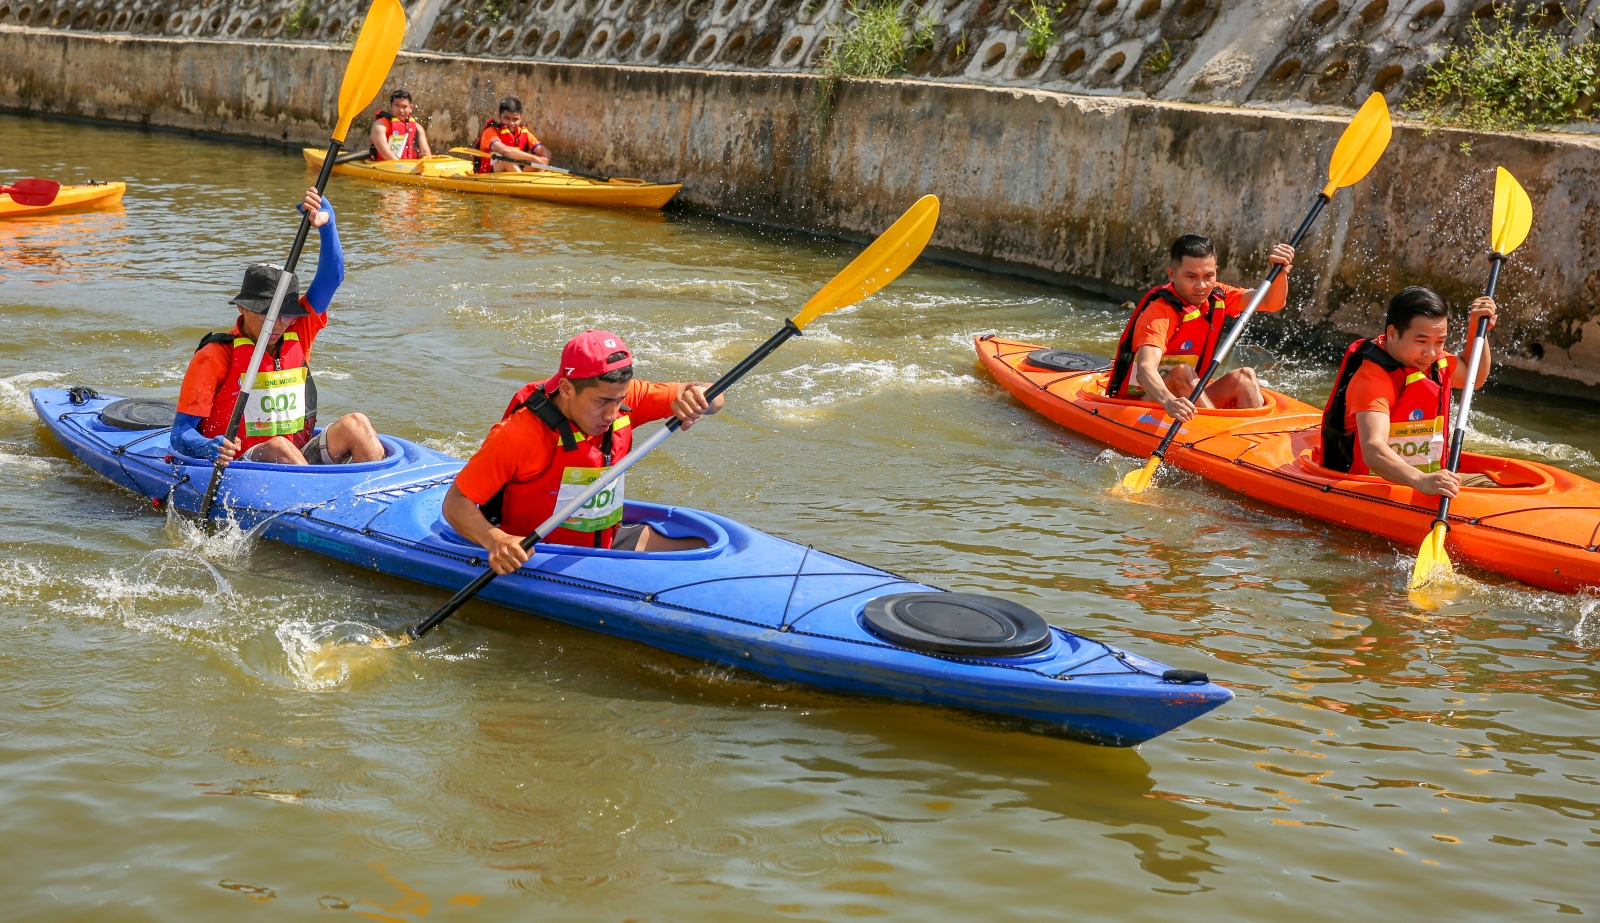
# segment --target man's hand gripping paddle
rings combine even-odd
[[[389,72],[403,40],[406,24],[404,11],[399,0],[374,0],[364,20],[343,76],[338,105],[338,122],[331,136],[327,152],[314,185],[320,195],[325,188],[353,118],[376,96]],[[311,215],[307,213],[303,217],[253,351],[249,369],[259,368],[311,226]],[[238,435],[242,417],[252,397],[255,381],[253,372],[246,375],[225,432],[228,437]],[[218,464],[214,469],[200,507],[200,517],[209,518],[225,466]]]
[[[901,274],[919,256],[933,233],[939,214],[939,201],[934,195],[923,196],[887,230],[805,304],[797,317],[785,321],[785,326],[723,376],[705,392],[709,402],[719,396],[792,336],[801,335],[805,326],[819,316],[855,304],[878,291]],[[563,524],[565,520],[680,428],[680,421],[674,417],[639,444],[581,494],[560,507],[520,544],[530,552],[537,542]],[[408,640],[417,640],[445,620],[497,576],[493,569],[487,569],[432,615],[407,631]]]
[[[58,181],[35,178],[23,178],[10,185],[0,185],[0,194],[9,195],[15,203],[26,206],[35,207],[47,206],[53,203],[61,187]]]
[[[1493,297],[1503,264],[1510,254],[1522,244],[1530,232],[1533,214],[1530,199],[1516,179],[1504,167],[1497,167],[1491,234],[1490,270],[1485,292],[1486,297]],[[1435,608],[1427,597],[1417,592],[1436,578],[1453,576],[1454,570],[1445,548],[1451,498],[1442,495],[1433,527],[1421,544],[1409,586],[1413,602],[1424,608]],[[1449,443],[1447,468],[1453,472],[1458,471],[1476,379],[1487,340],[1489,319],[1485,316],[1478,321],[1455,425]]]
[[[607,183],[611,182],[611,178],[607,176],[528,161],[467,147],[453,147],[448,150],[451,155],[461,159],[480,160],[496,160],[516,164],[525,168],[565,174]]]
[[[1329,181],[1317,197],[1306,217],[1288,243],[1297,248],[1321,211],[1339,188],[1352,185],[1364,178],[1384,153],[1393,131],[1389,112],[1382,94],[1373,93],[1346,128],[1333,153],[1329,169]],[[1220,344],[1202,372],[1192,395],[1197,401],[1228,355],[1283,267],[1274,264],[1225,341]],[[1125,475],[1119,485],[1121,490],[1135,494],[1144,492],[1150,485],[1181,425],[1175,419],[1145,465]]]

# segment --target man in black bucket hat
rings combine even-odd
[[[319,232],[321,248],[316,274],[303,297],[299,292],[297,279],[292,278],[273,329],[263,332],[263,324],[282,274],[281,267],[264,263],[248,265],[240,291],[229,303],[240,311],[233,331],[204,336],[190,362],[181,387],[171,443],[175,451],[190,457],[211,458],[223,466],[236,459],[265,463],[295,465],[376,461],[386,454],[368,417],[357,412],[343,416],[320,432],[316,431],[316,388],[309,369],[309,357],[315,337],[328,323],[326,312],[344,275],[344,261],[331,205],[313,189],[307,191],[299,209],[312,214],[311,223]],[[242,432],[225,433],[243,384],[258,337],[270,337],[242,420]]]

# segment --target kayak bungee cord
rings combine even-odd
[[[1344,131],[1334,150],[1329,167],[1329,182],[1318,194],[1310,210],[1289,243],[1292,248],[1298,246],[1324,207],[1339,188],[1350,186],[1364,178],[1384,153],[1392,134],[1390,115],[1383,96],[1375,92],[1369,97]],[[1225,360],[1273,283],[1283,271],[1283,264],[1274,264],[1228,335],[1208,360],[1191,395],[1196,402],[1202,399],[1212,377]],[[1123,492],[1137,494],[1148,489],[1172,441],[1183,425],[1175,419],[1145,465],[1127,474],[1118,485]]]
[[[396,57],[405,33],[406,19],[399,0],[374,0],[364,19],[343,76],[338,103],[338,119],[314,187],[320,196],[326,187],[352,120],[377,94]],[[288,257],[280,271],[278,283],[259,333],[227,426],[223,433],[225,439],[243,435],[239,431],[245,411],[253,397],[261,364],[311,227],[312,213],[304,212]],[[215,464],[199,510],[200,519],[208,521],[226,464]]]
[[[856,258],[818,291],[795,318],[786,320],[782,329],[722,376],[705,393],[706,400],[713,401],[791,337],[801,335],[805,326],[819,316],[858,303],[898,277],[921,253],[933,233],[939,214],[939,200],[934,195],[925,195],[912,206]],[[570,501],[561,506],[520,544],[528,551],[681,427],[681,422],[674,416]],[[492,568],[485,570],[431,616],[406,630],[407,640],[417,640],[453,614],[497,576]]]

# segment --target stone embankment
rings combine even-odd
[[[1347,104],[1371,91],[1370,78],[1328,98],[1296,89],[1299,112],[1132,98],[1127,84],[1085,87],[1040,79],[1039,88],[975,83],[971,68],[939,80],[833,81],[744,58],[727,62],[714,53],[667,66],[633,64],[644,51],[581,63],[460,54],[485,47],[475,31],[459,44],[462,5],[422,0],[412,11],[412,33],[392,80],[411,89],[438,147],[469,139],[500,96],[521,95],[537,132],[566,162],[623,174],[684,181],[684,203],[726,217],[829,234],[864,236],[880,229],[920,193],[939,193],[945,212],[934,245],[948,257],[1124,296],[1158,276],[1170,238],[1193,229],[1210,233],[1221,246],[1225,277],[1244,281],[1265,270],[1264,252],[1302,217],[1348,114],[1309,112],[1311,102]],[[1600,396],[1600,228],[1600,138],[1583,135],[1475,135],[1400,125],[1389,153],[1366,182],[1337,196],[1297,265],[1294,302],[1279,327],[1315,330],[1324,341],[1373,332],[1388,294],[1404,284],[1432,284],[1460,304],[1481,288],[1493,166],[1506,165],[1524,182],[1538,214],[1533,235],[1508,268],[1500,290],[1508,321],[1496,334],[1506,380],[1559,393]],[[182,37],[95,34],[59,29],[0,25],[0,107],[310,144],[325,143],[346,51],[341,45],[281,41],[290,20],[318,41],[345,37],[354,6],[345,0],[323,7],[315,29],[301,6],[232,7],[179,12],[145,0],[82,6],[109,28],[166,32],[180,15]],[[1221,60],[1209,44],[1230,12],[1219,9],[1162,86],[1136,91],[1145,95],[1261,100],[1259,79],[1229,97],[1195,89],[1194,73]],[[790,4],[777,56],[798,19],[833,9]],[[744,12],[719,0],[702,11],[708,24]],[[517,31],[504,52],[516,55],[528,40]],[[1181,2],[1155,19],[1162,25],[1189,6]],[[593,19],[583,48],[601,41]],[[502,49],[501,33],[493,32],[486,50]],[[1129,28],[1142,21],[1138,8],[1128,7]],[[1323,24],[1342,31],[1347,12]]]

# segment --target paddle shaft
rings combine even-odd
[[[1201,397],[1216,371],[1226,359],[1241,335],[1246,325],[1264,299],[1271,286],[1284,269],[1283,264],[1274,264],[1228,335],[1209,360],[1191,394],[1196,401]],[[1319,193],[1311,209],[1289,242],[1290,247],[1298,247],[1323,208],[1331,198],[1325,193]],[[1151,456],[1162,459],[1182,426],[1175,420]]]
[[[1458,471],[1476,381],[1488,334],[1489,317],[1479,319],[1473,339],[1472,348],[1455,427],[1451,435],[1447,466],[1451,472]],[[1498,252],[1490,254],[1491,268],[1484,296],[1492,298],[1496,289],[1498,278],[1506,256]],[[1435,522],[1445,524],[1448,529],[1448,511],[1451,500],[1450,496],[1442,496]]]
[[[455,154],[464,159],[469,156],[481,159],[489,159],[518,164],[521,167],[543,170],[566,174],[608,183],[610,178],[602,175],[569,169],[546,164],[541,164],[536,161],[524,160],[497,153],[486,153],[477,151],[472,154]]]
[[[258,369],[263,358],[279,315],[297,264],[311,228],[311,213],[306,212],[303,216],[271,303],[262,323],[261,333],[257,336],[249,366],[251,372],[245,375],[227,427],[224,431],[225,436],[238,434],[244,412],[251,398],[255,382],[254,371]],[[337,154],[342,145],[337,139],[331,139],[314,187],[320,195],[327,185]],[[201,519],[208,519],[226,466],[216,463],[200,508]]]
[[[527,552],[562,525],[567,519],[620,477],[630,468],[682,427],[681,421],[674,416],[661,428],[650,435],[576,497],[561,506],[531,534],[522,539],[521,546]],[[786,320],[784,327],[714,383],[704,394],[708,402],[712,402],[791,337],[802,334],[801,329],[790,320]],[[416,626],[406,629],[411,640],[417,640],[448,618],[498,576],[493,569],[486,569],[438,610]]]

